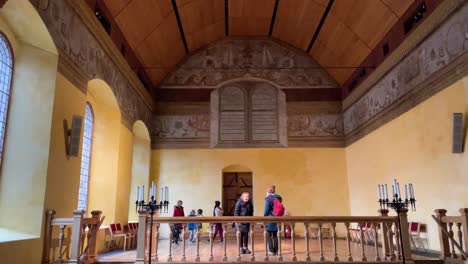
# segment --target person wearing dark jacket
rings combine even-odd
[[[269,249],[269,254],[276,255],[277,255],[278,251],[278,235],[277,237],[278,229],[278,225],[275,223],[267,223],[266,228],[267,233],[267,238]],[[264,217],[265,216],[275,216],[273,212],[274,203],[274,199],[278,199],[281,203],[282,201],[282,197],[276,194],[275,193],[275,186],[273,185],[267,189],[267,195],[265,199]]]
[[[253,205],[248,192],[244,192],[236,203],[234,212],[234,216],[253,216]],[[239,249],[242,254],[249,254],[251,253],[248,247],[248,236],[250,228],[250,223],[242,223],[237,227],[240,234],[240,240]]]

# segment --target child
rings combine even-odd
[[[193,243],[197,241],[196,240],[197,224],[195,223],[190,223],[188,224],[189,236],[188,241]],[[191,210],[189,217],[195,217],[197,216],[195,210]]]

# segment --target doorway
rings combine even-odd
[[[229,216],[233,216],[234,214],[235,205],[240,196],[244,192],[249,192],[251,197],[253,197],[253,189],[252,172],[223,172],[223,197],[224,215]]]

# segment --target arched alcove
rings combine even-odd
[[[0,178],[0,228],[4,237],[0,237],[1,242],[39,237],[41,233],[42,223],[44,205],[51,135],[52,115],[55,91],[56,72],[58,59],[57,50],[45,25],[30,2],[26,0],[7,1],[0,11],[0,30],[10,45],[13,56],[13,73],[10,91],[10,97]]]
[[[118,176],[119,154],[121,115],[117,101],[109,85],[103,81],[98,79],[94,79],[88,82],[88,87],[87,100],[93,109],[94,117],[93,144],[91,154],[92,154],[89,178],[89,186],[88,211],[95,210],[101,210],[106,216],[106,223],[114,221],[116,213],[117,201],[119,194],[117,193],[118,187]]]
[[[136,192],[137,186],[144,185],[147,194],[147,188],[150,181],[149,175],[150,171],[151,143],[148,129],[144,123],[140,119],[133,124],[132,160],[131,173],[131,182],[130,193],[129,206],[128,221],[138,221],[138,215],[135,209]]]
[[[236,203],[240,196],[244,192],[248,192],[253,198],[253,171],[249,168],[243,165],[239,164],[232,164],[222,169],[222,204],[224,208],[225,215],[232,216],[234,212],[234,208]]]

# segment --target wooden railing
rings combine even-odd
[[[461,208],[460,210],[461,216],[446,216],[447,210],[443,209],[439,209],[435,210],[435,215],[432,216],[438,225],[439,229],[440,251],[441,253],[440,258],[448,262],[466,261],[468,258],[467,251],[468,253],[468,208]]]
[[[93,263],[97,261],[97,249],[96,245],[97,233],[105,217],[101,215],[101,211],[92,211],[90,219],[85,217],[85,212],[81,210],[77,210],[73,212],[73,218],[54,218],[56,211],[50,210],[46,212],[44,240],[42,263]],[[54,227],[58,227],[57,231]],[[58,236],[54,235],[58,232]]]
[[[169,240],[160,240],[160,228],[165,225],[171,227],[175,224],[182,224],[182,245],[176,246],[180,254],[177,258],[182,262],[188,262],[186,246],[187,228],[187,223],[196,223],[197,228],[200,223],[207,224],[211,227],[216,223],[221,223],[224,228],[225,238],[229,225],[240,223],[250,223],[249,242],[249,247],[251,251],[248,261],[253,262],[285,261],[290,262],[369,262],[400,262],[403,249],[408,263],[412,262],[406,210],[401,213],[402,230],[398,229],[397,217],[388,216],[388,210],[379,210],[380,216],[342,216],[324,217],[302,216],[268,217],[154,217],[152,231],[149,227],[150,219],[146,211],[139,211],[139,224],[136,263],[143,264],[148,262],[150,232],[152,232],[152,262],[176,262],[173,253],[172,233],[169,233]],[[209,249],[205,249],[206,255],[200,256],[200,235],[197,231],[195,256],[191,256],[194,262],[215,262],[215,257],[224,262],[238,262],[247,260],[242,258],[239,249],[233,257],[228,255],[226,238],[222,245],[223,251],[222,255],[214,256],[213,249],[213,227],[209,229]],[[278,256],[273,258],[268,254],[267,239],[267,231],[263,230],[263,243],[262,250],[255,250],[255,230],[270,222],[276,222],[280,228],[278,232]],[[324,242],[322,236],[322,228],[325,224],[331,228],[332,257],[328,260],[324,254]],[[291,226],[291,237],[289,257],[283,255],[281,239],[285,224]],[[352,255],[356,245],[351,243],[350,226],[356,224],[361,238],[358,255]],[[310,249],[310,230],[312,225],[317,225],[318,254],[314,256]],[[373,259],[367,259],[365,247],[369,250],[369,246],[364,243],[364,232],[372,232],[373,240]],[[337,239],[337,229],[343,230],[346,246],[345,252],[338,252]],[[303,240],[301,252],[305,254],[300,260],[296,246],[299,240]],[[299,226],[304,226],[303,238],[296,233]],[[401,231],[403,235],[403,246],[400,245],[398,237]],[[364,230],[365,223],[371,223],[370,228]],[[240,234],[237,230],[236,237],[239,246]]]

